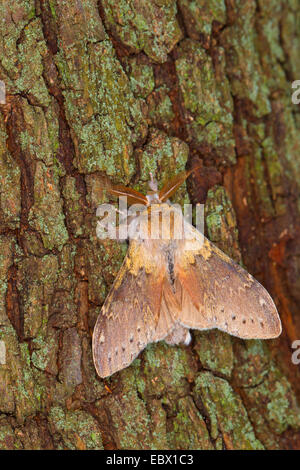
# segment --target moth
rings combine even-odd
[[[174,228],[169,238],[134,237],[138,215],[131,220],[133,231],[129,237],[129,246],[125,259],[101,310],[95,325],[92,344],[94,364],[99,376],[105,378],[128,366],[149,343],[163,340],[170,345],[183,344],[188,345],[191,340],[190,329],[204,330],[216,328],[238,337],[246,339],[265,339],[278,337],[281,332],[281,322],[274,302],[264,287],[245,270],[226,255],[212,243],[191,224],[186,223],[187,230],[181,239],[177,239]],[[169,198],[192,172],[186,171],[176,176],[159,191],[156,183],[152,178],[149,184],[151,190],[145,195],[124,186],[118,186],[109,190],[115,195],[127,195],[130,204],[137,203],[142,204],[142,222],[139,218],[141,232],[149,235],[148,222],[150,213],[157,211],[164,216],[174,213]],[[184,217],[176,212],[176,218]]]

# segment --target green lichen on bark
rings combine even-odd
[[[57,115],[58,111],[57,106],[53,100],[44,111],[42,107],[32,106],[25,100],[22,101],[22,107],[24,119],[26,126],[20,134],[20,138],[21,150],[28,155],[30,155],[33,160],[41,160],[48,167],[54,164],[57,166],[57,172],[63,175],[63,170],[56,157],[55,159],[59,146],[59,127]]]
[[[154,2],[140,1],[130,1],[122,0],[116,5],[113,0],[102,2],[105,18],[105,24],[116,36],[123,44],[136,53],[143,51],[153,60],[157,62],[164,62],[176,43],[182,38],[182,32],[179,26],[176,16],[177,10],[175,0],[162,0]]]
[[[89,63],[83,64],[77,70],[69,71],[71,77],[64,80],[67,88],[71,87],[75,90],[65,91],[67,117],[72,131],[75,145],[76,156],[75,165],[82,171],[90,173],[97,170],[104,171],[110,176],[119,175],[128,180],[134,172],[134,163],[131,158],[132,154],[132,140],[139,138],[145,131],[145,127],[142,122],[142,116],[139,101],[135,100],[130,89],[128,79],[116,59],[111,45],[108,41],[104,41],[88,47],[92,50],[81,51],[82,61],[92,59],[92,70],[89,70]],[[66,55],[58,59],[65,63]],[[87,104],[78,106],[81,100]],[[81,86],[86,91],[81,92]],[[78,49],[74,53],[79,54]],[[84,127],[81,122],[85,122]]]
[[[228,82],[225,74],[224,65],[224,52],[220,47],[218,50],[217,63],[218,61],[218,73],[217,75],[211,58],[198,42],[190,39],[186,39],[180,43],[177,49],[176,69],[184,104],[186,122],[190,140],[202,148],[209,147],[206,152],[217,152],[218,156],[222,163],[235,163],[235,158],[233,132],[233,120],[232,116],[233,104]]]
[[[133,93],[137,98],[145,98],[153,91],[155,84],[153,68],[151,64],[147,58],[144,54],[141,54],[137,56],[129,56],[126,60],[126,72],[129,77],[130,81],[130,86]]]
[[[90,450],[92,449],[99,450],[103,449],[101,435],[98,428],[97,423],[89,414],[81,410],[69,411],[65,412],[61,407],[54,407],[50,410],[49,417],[49,424],[54,436],[54,440],[57,449],[82,450]]]
[[[39,18],[35,18],[35,10],[34,1],[30,0],[20,2],[17,9],[13,1],[6,2],[1,6],[2,12],[1,16],[6,20],[1,23],[1,65],[5,75],[6,88],[9,93],[18,93],[30,96],[35,105],[42,106],[48,106],[50,103],[50,97],[43,76],[43,60],[47,53],[46,43],[43,35],[41,22]]]
[[[218,373],[226,377],[230,378],[233,367],[234,357],[231,339],[229,335],[217,330],[214,330],[206,332],[195,333],[195,343],[194,348],[199,357],[202,367]]]
[[[189,37],[198,40],[202,40],[205,46],[208,46],[211,39],[213,25],[223,26],[226,22],[226,10],[225,1],[223,0],[179,0],[179,8],[182,13],[185,27]]]
[[[132,145],[134,141],[141,138],[145,133],[146,127],[142,120],[141,103],[133,96],[128,79],[116,57],[115,52],[103,29],[102,23],[96,8],[96,1],[91,1],[91,8],[95,11],[95,15],[88,14],[88,19],[93,22],[93,28],[87,23],[85,28],[81,29],[82,17],[72,17],[72,12],[77,11],[76,2],[68,2],[67,6],[62,2],[56,2],[54,8],[57,15],[55,19],[57,29],[60,33],[59,49],[55,57],[55,62],[59,70],[63,85],[63,93],[65,100],[66,115],[71,131],[75,148],[75,157],[74,164],[82,172],[91,173],[95,171],[104,171],[109,175],[124,179],[128,181],[134,172],[135,166],[132,157]],[[81,14],[86,18],[85,12],[86,4]],[[70,28],[70,20],[74,27]]]
[[[29,222],[36,230],[40,232],[45,248],[50,249],[56,248],[61,249],[68,239],[68,235],[65,223],[65,216],[63,212],[63,201],[60,194],[59,185],[59,179],[55,167],[47,168],[43,163],[39,162],[36,165],[34,185],[34,202],[29,214]],[[51,206],[51,211],[48,210]]]
[[[255,423],[257,435],[261,441],[267,448],[280,449],[279,436],[285,432],[288,428],[294,430],[299,429],[299,408],[295,394],[287,380],[272,360],[266,344],[261,341],[255,340],[248,341],[244,343],[236,339],[235,350],[238,354],[235,357],[234,382],[236,386],[242,388],[242,394],[244,398],[251,421]],[[264,415],[260,410],[260,403],[264,403]],[[272,433],[267,431],[271,429]]]
[[[239,246],[237,225],[236,216],[231,202],[225,189],[221,186],[216,186],[208,191],[205,207],[205,218],[207,229],[209,239],[233,259],[239,263],[241,260],[240,248]]]
[[[217,439],[220,431],[222,433],[223,439],[227,448],[242,449],[263,449],[263,445],[256,437],[252,426],[248,418],[246,410],[240,398],[234,392],[226,380],[218,377],[214,377],[210,372],[203,372],[197,377],[195,385],[195,401],[199,397],[210,419],[211,435],[213,439]]]
[[[226,70],[227,74],[230,78],[230,82],[233,95],[240,98],[249,99],[254,105],[253,112],[258,118],[271,112],[269,97],[269,85],[267,79],[262,70],[256,45],[257,36],[254,25],[255,20],[256,4],[256,0],[251,0],[247,2],[238,1],[236,9],[236,20],[232,26],[224,31],[222,38],[223,45],[226,46],[227,54]],[[251,56],[251,60],[246,59]]]
[[[165,85],[159,87],[149,96],[147,100],[148,108],[148,114],[151,121],[151,125],[159,128],[163,128],[168,131],[168,127],[172,121],[175,117],[171,100],[169,96],[169,90]]]
[[[203,418],[200,414],[192,398],[188,396],[188,397],[179,398],[178,403],[178,414],[172,419],[170,419],[170,424],[171,430],[169,435],[170,449],[176,449],[191,450],[195,449],[202,450],[212,450],[213,448],[205,422]]]
[[[19,291],[21,308],[24,315],[24,333],[25,337],[34,337],[44,331],[47,325],[49,307],[57,278],[57,273],[58,265],[57,258],[53,255],[47,255],[42,258],[29,257],[22,260],[18,265],[17,290]],[[32,280],[29,286],[27,279]]]
[[[151,424],[150,418],[147,412],[146,404],[138,395],[136,387],[134,385],[134,365],[120,373],[121,374],[122,387],[120,393],[113,394],[104,399],[104,403],[100,402],[96,405],[101,408],[105,405],[105,409],[109,410],[111,426],[115,429],[116,446],[120,449],[144,449],[151,448],[150,426]]]
[[[34,415],[40,410],[41,406],[39,398],[41,391],[40,385],[35,379],[33,372],[30,365],[30,358],[27,343],[19,344],[14,330],[11,326],[1,327],[0,339],[5,342],[6,350],[6,364],[1,367],[1,388],[3,388],[3,392],[1,395],[1,408],[2,412],[13,413],[18,423],[22,424],[28,416]]]

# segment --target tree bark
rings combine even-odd
[[[300,337],[300,197],[300,107],[293,104],[291,82],[300,78],[300,0],[177,0],[19,0],[1,0],[1,79],[6,85],[6,104],[0,104],[0,274],[0,339],[7,353],[0,366],[0,448],[8,449],[256,449],[300,448],[300,369],[291,362],[291,343]],[[96,208],[104,199],[100,189],[105,180],[130,185],[143,192],[151,169],[163,185],[171,176],[196,162],[202,166],[176,195],[176,202],[205,202],[206,232],[213,242],[248,269],[272,294],[284,323],[281,338],[270,341],[241,341],[218,331],[194,332],[191,347],[170,347],[163,342],[149,345],[130,367],[103,381],[96,376],[91,353],[91,336],[95,322],[128,246],[96,239]]]

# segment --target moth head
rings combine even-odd
[[[150,179],[148,183],[149,187],[150,190],[147,192],[146,196],[148,203],[148,205],[154,204],[161,203],[160,197],[159,196],[158,185],[157,181],[153,176],[152,172],[150,172]]]

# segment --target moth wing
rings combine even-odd
[[[231,259],[207,239],[204,236],[202,245],[198,240],[190,242],[183,241],[178,251],[175,263],[176,290],[181,297],[179,301],[181,305],[180,322],[183,326],[196,329],[206,329],[217,328],[238,337],[247,339],[262,338],[260,339],[275,338],[281,334],[281,322],[275,305],[271,297],[264,287],[239,265]]]
[[[103,378],[108,376],[128,366],[146,346],[150,342],[158,341],[166,337],[174,327],[174,321],[172,313],[172,302],[175,309],[174,297],[170,292],[170,288],[166,279],[166,264],[158,250],[149,251],[150,247],[146,247],[145,243],[132,241],[122,266],[98,317],[93,334],[93,354],[94,362],[98,375]]]

